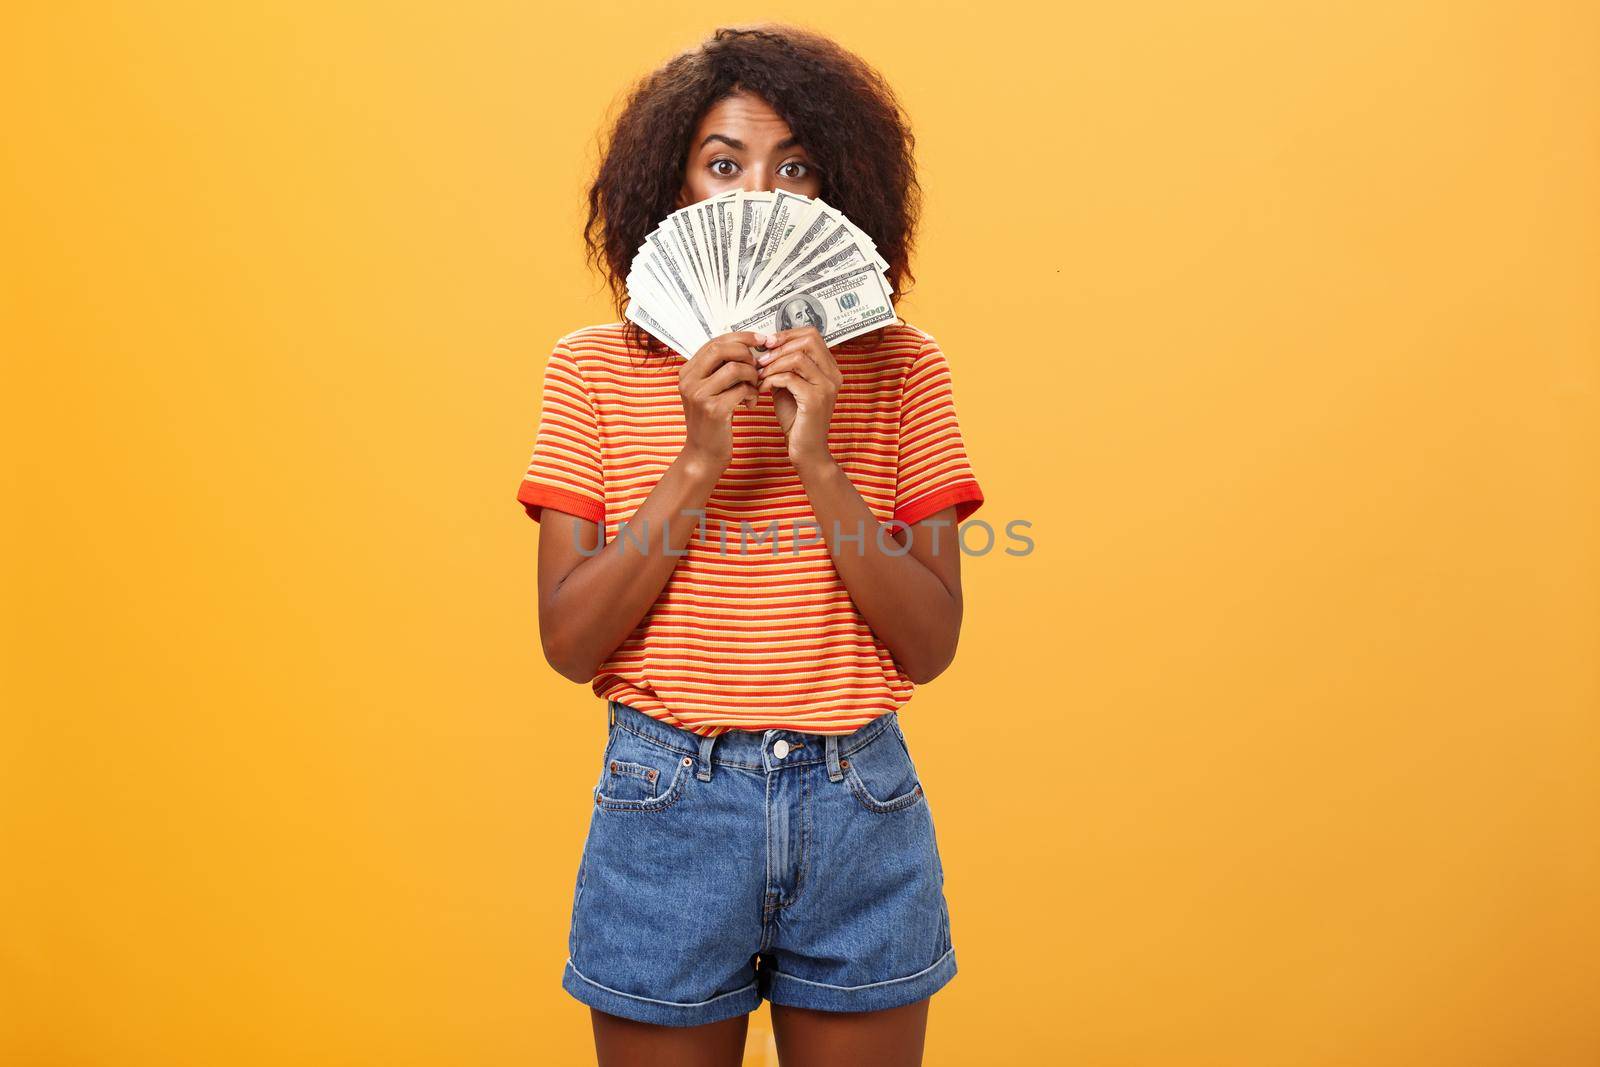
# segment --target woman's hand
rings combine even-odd
[[[752,409],[759,403],[757,367],[753,347],[763,344],[763,334],[745,331],[721,335],[708,341],[679,369],[679,390],[685,414],[687,431],[683,454],[704,463],[719,476],[726,469],[732,457],[732,410],[741,403]]]
[[[764,338],[767,351],[759,356],[759,391],[772,390],[777,417],[786,436],[790,460],[797,468],[831,459],[828,443],[829,427],[843,376],[830,350],[814,325],[777,332]]]

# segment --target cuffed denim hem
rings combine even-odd
[[[562,987],[580,1002],[607,1013],[641,1022],[680,1027],[692,1026],[715,1022],[753,1011],[759,1006],[760,998],[756,983],[696,1003],[683,1003],[649,998],[625,993],[600,984],[581,974],[568,958],[562,978]]]
[[[953,946],[931,966],[917,973],[899,978],[853,986],[841,986],[805,980],[779,971],[762,968],[758,973],[764,983],[763,996],[774,1004],[826,1011],[874,1011],[903,1006],[927,997],[948,983],[958,971]]]

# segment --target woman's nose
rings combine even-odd
[[[764,168],[753,168],[746,172],[745,179],[742,187],[745,192],[771,192],[776,190],[776,177],[775,173]]]

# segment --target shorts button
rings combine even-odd
[[[691,766],[693,761],[691,757],[685,756],[682,761],[683,766]]]
[[[783,739],[779,739],[773,746],[773,754],[780,760],[786,757],[789,751],[789,745],[787,741]]]

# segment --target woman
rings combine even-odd
[[[538,575],[541,644],[551,666],[608,701],[608,735],[577,878],[563,988],[591,1008],[600,1063],[738,1064],[749,1012],[767,997],[783,1064],[920,1063],[928,1000],[957,970],[931,812],[897,716],[916,684],[936,678],[954,658],[961,618],[960,554],[953,527],[983,503],[959,430],[945,355],[930,336],[903,322],[828,348],[808,311],[786,330],[716,336],[685,362],[629,322],[586,327],[561,338],[548,360],[536,447],[517,497],[541,528]],[[618,117],[590,191],[585,239],[622,312],[629,264],[648,233],[671,211],[729,190],[784,190],[826,200],[874,238],[896,298],[903,294],[918,208],[911,135],[893,95],[875,71],[827,39],[791,28],[724,30],[640,81]]]

